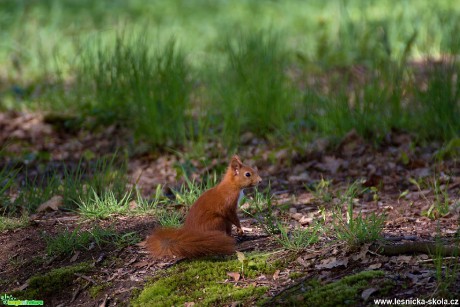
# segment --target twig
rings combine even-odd
[[[96,281],[95,281],[91,278],[82,274],[78,273],[74,273],[74,275],[84,279],[93,284],[97,284]]]

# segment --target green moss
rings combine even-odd
[[[165,271],[163,275],[158,277],[140,293],[138,297],[131,302],[133,306],[163,306],[182,305],[186,302],[194,302],[204,306],[213,305],[220,305],[225,303],[238,301],[243,302],[262,295],[269,289],[267,287],[245,286],[234,285],[233,283],[223,283],[224,280],[228,278],[227,272],[237,272],[242,273],[241,269],[242,265],[238,260],[212,259],[187,261]],[[244,277],[251,279],[274,270],[267,260],[267,256],[258,254],[247,257],[247,264],[244,265]]]
[[[293,272],[289,274],[289,278],[292,279],[296,279],[304,276],[304,273],[300,272]]]
[[[97,297],[102,290],[110,286],[111,283],[103,283],[105,284],[96,285],[91,287],[88,291],[91,297],[94,299]]]
[[[75,265],[52,270],[44,275],[36,275],[30,278],[28,287],[25,291],[21,291],[17,293],[11,293],[19,299],[22,298],[26,299],[35,298],[39,298],[48,296],[54,293],[59,292],[67,288],[72,282],[76,278],[75,273],[82,273],[86,272],[90,270],[90,265],[87,263],[82,263]]]
[[[360,302],[360,295],[362,291],[369,287],[371,280],[384,276],[384,272],[380,271],[366,271],[345,277],[338,281],[324,285],[322,285],[317,281],[311,281],[306,284],[302,284],[288,292],[287,292],[275,302],[269,302],[271,303],[287,305],[323,306],[338,306],[355,305]],[[305,288],[310,289],[306,292],[303,292]],[[386,292],[389,286],[386,282]]]

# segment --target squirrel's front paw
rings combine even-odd
[[[241,237],[242,236],[244,236],[244,232],[242,228],[237,228],[237,235]]]

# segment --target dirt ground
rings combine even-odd
[[[270,185],[275,205],[274,213],[289,224],[307,226],[322,218],[321,208],[332,209],[337,198],[357,179],[369,190],[356,196],[354,207],[356,213],[386,212],[387,218],[382,235],[389,240],[385,244],[410,246],[391,255],[374,250],[369,244],[350,251],[343,243],[323,235],[318,242],[302,252],[296,253],[283,251],[273,238],[265,234],[255,220],[239,212],[246,236],[238,242],[237,251],[273,251],[273,257],[289,259],[288,265],[272,276],[261,276],[255,280],[239,281],[270,287],[267,296],[275,300],[305,280],[316,278],[324,284],[364,270],[382,270],[395,285],[390,296],[394,298],[430,297],[436,295],[438,285],[433,255],[410,247],[425,242],[440,242],[445,246],[458,245],[460,204],[460,165],[455,157],[446,157],[442,161],[434,158],[441,144],[431,143],[416,147],[412,135],[393,132],[378,146],[365,141],[352,131],[336,145],[322,138],[308,145],[289,148],[276,146],[247,135],[243,138],[239,153],[243,161],[258,168],[263,180],[262,189]],[[65,257],[54,257],[46,254],[43,234],[56,234],[65,229],[89,229],[95,222],[82,221],[74,212],[56,211],[31,215],[29,226],[0,233],[0,293],[26,288],[29,277],[57,268],[83,262],[91,263],[91,272],[78,275],[71,286],[63,291],[35,299],[42,299],[50,306],[103,306],[126,305],[134,293],[143,286],[150,277],[172,265],[176,262],[151,259],[141,243],[117,249],[98,247]],[[42,171],[78,161],[88,151],[97,156],[115,152],[119,147],[132,147],[129,135],[116,126],[94,131],[67,131],[41,114],[18,113],[0,113],[0,144],[6,145],[11,157],[30,157],[32,153],[49,152],[49,159],[45,162],[35,158],[23,163],[38,174]],[[136,182],[145,195],[151,195],[158,184],[176,188],[181,180],[177,176],[177,164],[192,163],[195,177],[225,163],[228,153],[220,149],[209,150],[208,163],[165,152],[152,155],[138,150],[129,160],[128,170],[132,183]],[[102,227],[113,226],[119,232],[135,232],[144,239],[156,225],[154,216],[118,217],[96,222]],[[429,218],[427,212],[440,195],[430,183],[436,179],[449,204],[449,212],[443,216],[433,212]],[[331,184],[320,194],[311,190],[322,178]],[[387,297],[370,285],[366,295],[372,298]],[[88,289],[102,284],[104,288],[92,297]],[[451,289],[460,289],[460,281],[457,277]],[[293,272],[298,272],[302,278],[291,278]],[[9,158],[1,163],[12,163],[13,159]],[[221,148],[211,143],[209,148]],[[332,198],[322,198],[327,192]],[[328,214],[325,225],[331,222]]]

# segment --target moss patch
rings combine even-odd
[[[229,278],[227,272],[238,272],[241,274],[242,263],[237,260],[226,260],[206,259],[183,262],[165,271],[163,275],[158,277],[140,293],[140,295],[130,303],[134,306],[163,306],[182,305],[186,302],[193,302],[202,306],[215,305],[219,305],[231,302],[245,302],[262,295],[268,290],[268,287],[257,287],[253,285],[235,285],[232,283],[224,283],[224,280]],[[275,269],[267,262],[267,255],[257,255],[248,256],[248,262],[244,266],[244,277],[252,279],[263,274],[268,274]]]
[[[276,300],[275,304],[291,305],[320,306],[352,306],[362,302],[360,296],[363,290],[370,287],[370,281],[384,276],[384,272],[380,271],[365,271],[353,275],[342,278],[341,280],[324,285],[322,285],[317,281],[311,281],[294,288]],[[388,283],[385,284],[385,290],[388,286]],[[305,288],[309,289],[305,292]]]
[[[25,227],[29,224],[28,217],[25,215],[21,216],[23,217],[17,218],[12,218],[1,216],[0,217],[0,232],[4,231],[18,228]]]
[[[111,285],[110,281],[109,283],[106,283],[98,285],[93,286],[88,289],[88,291],[91,297],[94,299],[106,288],[107,288]]]
[[[41,297],[40,298],[46,297],[54,293],[59,292],[69,287],[69,286],[76,277],[74,274],[77,273],[84,273],[90,270],[90,265],[87,263],[82,263],[75,265],[52,270],[44,275],[36,275],[30,278],[28,287],[25,291],[21,291],[17,293],[12,293],[16,298],[21,299],[21,298],[28,299]]]

